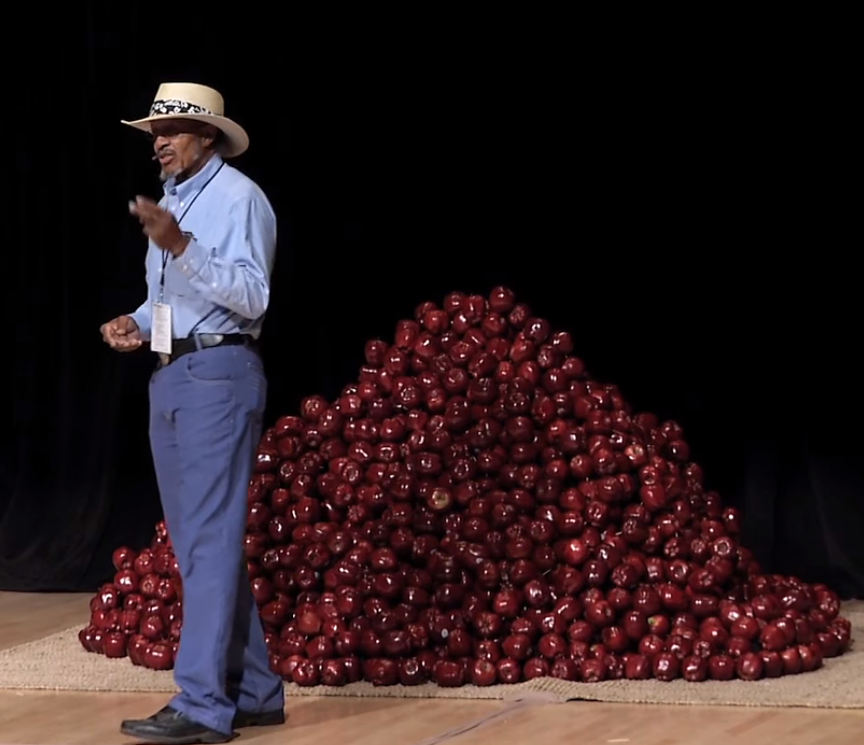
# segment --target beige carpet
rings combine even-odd
[[[611,681],[593,684],[575,683],[548,678],[508,686],[441,688],[430,684],[413,687],[375,687],[365,682],[338,688],[287,686],[286,696],[349,696],[419,698],[515,699],[539,695],[551,701],[584,700],[607,702],[706,705],[836,708],[849,709],[864,708],[864,649],[856,649],[853,642],[853,649],[843,656],[825,661],[824,667],[815,672],[754,682],[743,681],[688,683],[681,680],[668,683],[656,681]],[[0,651],[0,688],[40,690],[174,693],[176,689],[171,672],[158,672],[134,666],[127,659],[113,660],[84,651],[77,640],[78,626],[36,641]],[[864,637],[864,601],[843,605],[842,614],[853,623],[853,639]]]

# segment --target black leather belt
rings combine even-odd
[[[158,354],[161,366],[165,366],[185,355],[202,349],[226,346],[248,346],[252,347],[256,346],[256,341],[250,334],[201,334],[190,337],[172,340],[172,353],[168,355],[163,353]]]

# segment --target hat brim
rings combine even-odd
[[[203,114],[182,113],[184,114],[173,114],[157,115],[131,121],[121,120],[121,123],[145,132],[151,132],[151,124],[157,121],[183,119],[193,120],[213,125],[219,129],[225,137],[224,148],[221,154],[227,158],[237,157],[246,151],[249,146],[249,138],[247,133],[239,124],[225,117]]]

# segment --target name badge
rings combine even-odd
[[[163,303],[154,303],[152,317],[151,348],[153,352],[171,355],[172,347],[172,329],[171,306]]]

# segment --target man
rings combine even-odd
[[[150,382],[150,435],[157,480],[168,531],[179,563],[183,585],[183,631],[174,673],[180,692],[163,710],[146,719],[122,722],[121,733],[159,743],[220,743],[232,740],[234,727],[284,723],[284,692],[281,678],[270,670],[261,621],[250,588],[243,547],[247,512],[247,488],[261,431],[267,384],[255,345],[268,304],[276,241],[276,219],[268,200],[256,184],[225,161],[248,148],[248,137],[240,126],[223,115],[223,97],[211,88],[190,84],[162,84],[147,118],[123,123],[151,133],[165,191],[159,205],[140,196],[129,205],[150,241],[146,260],[147,300],[135,311],[102,325],[103,340],[119,352],[140,349],[147,342],[160,359]]]

